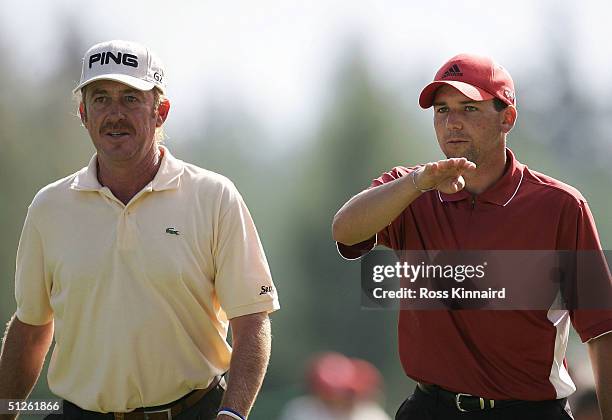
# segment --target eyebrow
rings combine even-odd
[[[466,100],[468,101],[461,101],[458,103],[463,104],[477,104],[483,101],[470,100]],[[434,102],[433,105],[436,106],[443,106],[448,104],[445,102]]]
[[[95,88],[91,94],[92,96],[98,94],[108,94],[108,91],[105,89],[99,88]],[[136,89],[132,88],[128,88],[126,89],[121,91],[121,94],[131,94],[141,92]]]

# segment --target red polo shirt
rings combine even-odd
[[[496,399],[540,400],[562,398],[571,394],[575,389],[565,366],[565,351],[571,322],[584,342],[612,330],[612,311],[567,311],[561,310],[539,311],[490,311],[481,310],[433,311],[401,310],[398,325],[400,359],[406,374],[415,380],[438,385],[449,390]],[[501,179],[483,193],[475,196],[464,190],[452,195],[432,191],[422,194],[376,237],[378,243],[393,249],[414,250],[556,250],[601,249],[593,218],[586,202],[579,191],[554,179],[531,170],[516,160],[512,152],[507,148],[507,169]],[[347,258],[354,258],[372,249],[376,243],[373,239],[352,246],[338,245],[340,253]],[[372,188],[409,174],[414,168],[397,167],[373,181]]]

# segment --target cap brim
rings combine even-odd
[[[444,85],[449,85],[453,87],[469,98],[476,101],[488,100],[494,98],[494,96],[486,91],[477,87],[464,82],[449,80],[451,81],[435,81],[427,85],[422,91],[419,98],[419,104],[422,108],[426,109],[432,106],[437,89]]]
[[[147,81],[127,75],[123,74],[105,74],[98,76],[94,77],[83,82],[73,89],[73,93],[76,93],[85,86],[93,82],[100,80],[108,80],[117,81],[125,84],[138,90],[144,91],[148,91],[152,89],[156,86],[165,94],[163,87]]]

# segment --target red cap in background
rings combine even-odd
[[[311,363],[308,369],[307,377],[310,391],[326,399],[338,399],[353,398],[362,399],[372,397],[381,387],[381,377],[378,369],[365,360],[347,357],[342,354],[333,352],[327,352],[316,357]]]

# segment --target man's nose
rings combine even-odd
[[[453,111],[449,111],[447,114],[446,125],[449,130],[457,130],[462,129],[462,121],[460,116],[458,112]]]
[[[112,101],[112,102],[109,107],[109,111],[108,118],[113,118],[111,119],[119,120],[125,118],[125,112],[123,105],[118,101]]]

